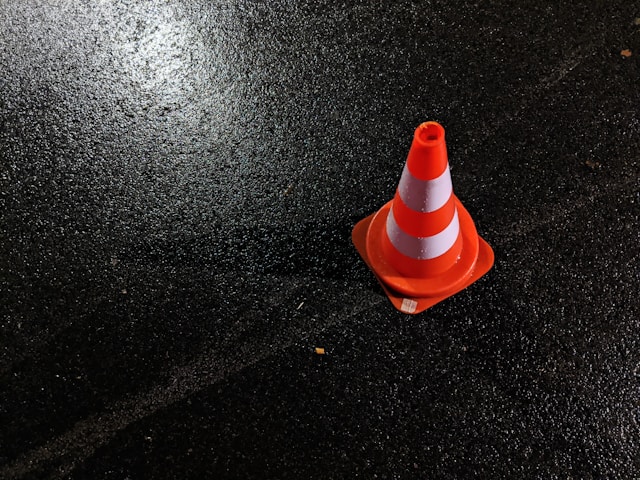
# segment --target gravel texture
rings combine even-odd
[[[519,2],[379,1],[59,2],[4,0],[0,6],[0,479],[197,479],[640,478],[640,119],[640,7],[632,2]],[[497,255],[494,269],[471,287],[415,317],[395,312],[350,242],[352,225],[392,198],[416,125],[435,119],[446,128],[454,190]]]

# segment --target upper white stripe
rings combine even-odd
[[[421,180],[413,176],[405,163],[405,166],[399,183],[398,190],[401,200],[412,210],[424,213],[432,212],[444,206],[451,196],[452,192],[452,185],[448,163],[442,174],[437,178],[430,180]]]
[[[397,224],[393,214],[393,208],[389,212],[386,225],[387,233],[391,242],[395,248],[403,254],[409,257],[421,260],[425,260],[435,258],[445,253],[454,245],[459,233],[459,222],[456,208],[454,215],[449,225],[443,230],[435,235],[426,237],[413,237],[402,230]]]

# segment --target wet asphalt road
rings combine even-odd
[[[640,326],[639,141],[640,6],[629,1],[595,2],[588,8],[569,2],[388,2],[48,2],[4,0],[0,12],[0,479],[278,478],[640,478]],[[394,311],[350,243],[351,226],[392,198],[415,126],[432,118],[446,127],[454,189],[497,254],[494,270],[468,289],[414,318]]]

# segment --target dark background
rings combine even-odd
[[[639,151],[640,5],[630,1],[558,2],[355,1],[97,2],[0,1],[0,479],[271,478],[275,479],[378,478],[640,478],[640,238]],[[469,288],[418,316],[406,316],[394,310],[349,241],[353,225],[392,198],[416,125],[434,119],[446,128],[454,190],[497,255],[494,270]]]

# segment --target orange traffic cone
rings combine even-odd
[[[477,233],[473,220],[453,192],[447,156],[444,127],[435,122],[425,122],[417,128],[394,199],[386,204],[377,212],[357,223],[352,234],[352,239],[357,250],[377,277],[390,300],[399,311],[412,314],[421,312],[470,285],[490,270],[495,259],[491,248]]]

